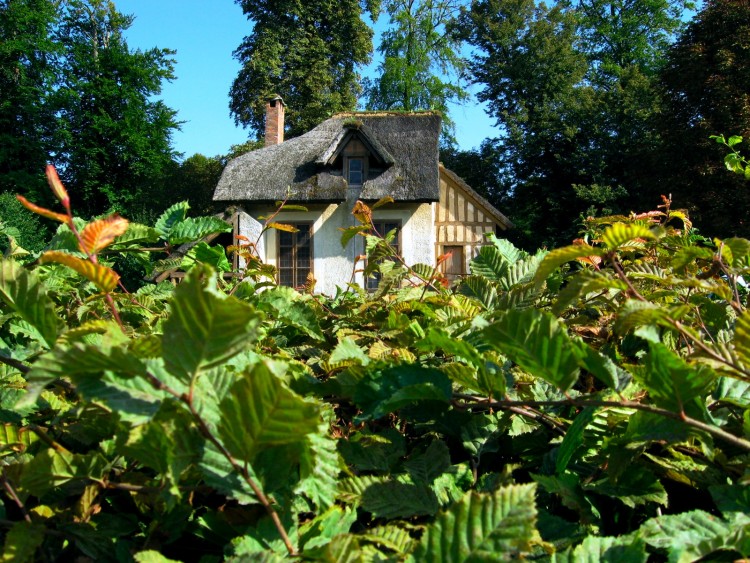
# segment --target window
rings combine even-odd
[[[391,231],[396,230],[397,232],[390,244],[400,256],[401,236],[401,222],[394,220],[380,220],[382,221],[375,220],[373,223],[374,230],[377,235],[384,237]],[[380,282],[381,276],[380,272],[373,272],[371,276],[367,278],[365,283],[367,291],[373,291],[377,289]]]
[[[443,273],[451,283],[465,274],[464,246],[443,246],[443,254],[450,254],[443,263],[442,265]]]
[[[277,266],[280,285],[296,288],[303,286],[306,282],[308,275],[312,270],[312,246],[311,242],[312,230],[312,225],[308,223],[296,223],[292,225],[296,228],[297,232],[278,231],[278,261]]]
[[[362,185],[364,176],[364,159],[360,157],[351,157],[347,159],[347,181],[350,186],[358,186]]]

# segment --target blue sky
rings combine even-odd
[[[235,125],[228,110],[230,86],[239,69],[239,63],[232,57],[232,53],[251,29],[240,8],[233,0],[115,0],[119,12],[134,15],[136,19],[126,35],[130,49],[168,48],[177,51],[175,72],[177,79],[170,83],[165,83],[161,97],[168,106],[178,111],[178,119],[183,121],[182,130],[174,134],[174,148],[186,156],[196,153],[212,156],[226,153],[231,145],[248,140],[249,132]],[[473,96],[470,102],[452,109],[451,114],[456,123],[459,146],[464,149],[477,147],[485,137],[497,135],[491,120]],[[372,73],[377,64],[376,60],[363,72]],[[375,47],[380,43],[376,36]]]

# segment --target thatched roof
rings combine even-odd
[[[340,168],[332,165],[350,136],[355,133],[379,164],[363,183],[358,199],[374,201],[389,195],[397,201],[425,202],[439,200],[438,143],[441,126],[440,114],[432,112],[406,113],[363,113],[339,114],[325,121],[307,133],[279,144],[247,153],[234,159],[226,166],[214,194],[214,200],[239,202],[246,201],[271,202],[287,199],[300,202],[338,202],[346,200],[348,186]]]

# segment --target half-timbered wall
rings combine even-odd
[[[486,205],[480,202],[477,197],[451,177],[441,166],[440,183],[440,197],[436,211],[436,257],[452,251],[452,257],[443,263],[445,271],[451,277],[468,273],[468,262],[474,257],[479,247],[486,243],[486,234],[495,232],[496,228],[507,228],[486,211]],[[457,264],[458,248],[462,249],[460,260],[464,264]]]

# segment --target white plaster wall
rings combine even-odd
[[[341,244],[341,229],[358,224],[351,213],[353,202],[330,204],[304,212],[281,212],[273,220],[282,223],[311,222],[313,233],[313,274],[316,280],[316,292],[334,295],[337,287],[344,287],[352,280],[362,287],[364,281],[361,272],[353,276],[356,256],[364,254],[364,238],[359,236],[353,238],[344,249]],[[401,241],[403,258],[407,264],[425,263],[435,265],[435,204],[403,204],[396,207],[392,204],[374,211],[374,220],[396,220],[402,223]],[[250,213],[240,212],[239,234],[246,236],[252,243],[258,240],[258,251],[262,261],[276,266],[278,252],[277,248],[278,232],[272,229],[267,231],[258,239],[263,223],[260,217],[272,213],[273,209],[257,209]],[[356,265],[359,270],[365,266],[361,261]]]
[[[351,240],[345,249],[341,244],[341,232],[338,228],[349,226],[353,218],[345,205],[330,204],[321,209],[304,212],[282,212],[274,220],[281,223],[312,222],[313,264],[313,274],[316,280],[316,291],[329,295],[335,294],[337,285],[343,287],[351,280],[355,253],[354,244]],[[270,229],[263,235],[266,250],[265,261],[276,266],[278,252],[277,248],[278,232]]]
[[[262,224],[255,217],[243,210],[238,210],[238,234],[246,237],[249,241],[240,241],[244,244],[250,243],[257,244],[257,249],[259,256],[263,259],[265,256],[264,239],[260,236],[262,229]],[[245,264],[243,259],[239,258],[239,265],[240,269],[244,268]]]

